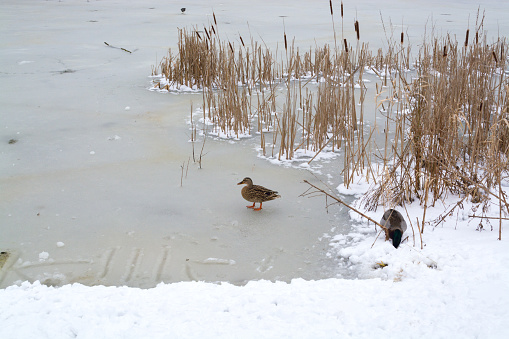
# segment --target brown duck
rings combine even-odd
[[[247,185],[242,188],[241,193],[244,199],[250,202],[253,202],[253,205],[245,206],[248,208],[252,208],[257,211],[262,210],[262,202],[273,200],[281,197],[277,192],[258,185],[253,185],[252,178],[247,177],[237,184],[239,185],[245,184]],[[259,208],[255,208],[255,203],[260,203]]]

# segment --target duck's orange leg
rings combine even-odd
[[[255,211],[258,211],[262,209],[262,204],[260,201],[260,205],[259,208],[254,208]]]
[[[245,206],[248,208],[254,208],[255,207],[255,203],[253,203],[252,207],[251,205]]]

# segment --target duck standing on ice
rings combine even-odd
[[[246,200],[254,204],[246,206],[248,208],[253,208],[256,212],[262,209],[262,202],[273,200],[281,197],[277,192],[258,185],[253,185],[252,178],[247,177],[242,180],[238,185],[246,184],[241,191],[242,197]],[[260,203],[259,208],[255,208],[255,203]]]
[[[384,226],[388,229],[390,238],[393,242],[393,245],[396,249],[400,245],[402,238],[403,233],[406,231],[407,227],[406,223],[401,213],[393,209],[388,209],[383,215],[382,220],[381,218],[380,224]]]

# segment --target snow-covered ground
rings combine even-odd
[[[0,338],[486,338],[509,338],[509,256],[507,220],[499,242],[497,221],[478,231],[478,220],[470,217],[470,204],[436,228],[426,226],[422,239],[409,228],[404,235],[409,237],[398,249],[378,238],[375,228],[344,208],[332,206],[326,215],[322,200],[298,197],[306,188],[300,181],[315,179],[310,172],[259,158],[254,140],[207,142],[203,171],[191,164],[180,188],[181,166],[191,157],[187,123],[193,94],[163,94],[147,91],[151,67],[176,41],[176,28],[208,24],[214,10],[223,33],[231,37],[250,35],[272,46],[281,41],[284,16],[285,31],[304,47],[333,40],[328,4],[301,0],[248,2],[231,0],[182,2],[172,1],[8,1],[0,3],[0,96],[2,104],[0,139],[0,251],[9,250],[12,256],[0,274]],[[496,0],[467,4],[463,1],[344,1],[346,16],[351,22],[344,31],[352,37],[354,17],[361,23],[361,37],[376,49],[386,40],[379,18],[400,28],[400,22],[414,45],[420,43],[425,23],[433,22],[436,33],[450,32],[461,37],[473,27],[478,6],[486,11],[485,27],[491,36],[509,35],[509,4]],[[264,180],[260,183],[279,190],[283,198],[264,206],[263,215],[246,210],[235,183],[248,174]],[[339,186],[341,177],[324,164],[310,169],[328,184]],[[338,192],[350,202],[367,189],[363,182],[348,191],[340,186]],[[407,206],[410,223],[423,216],[420,206]],[[427,220],[433,220],[451,201],[426,211]],[[133,51],[128,52],[106,46],[104,42]],[[378,221],[383,210],[368,213]],[[334,1],[336,20],[339,15],[339,1]],[[492,206],[489,215],[498,216],[497,206]]]
[[[368,338],[509,338],[509,265],[509,249],[504,232],[502,241],[497,241],[498,231],[476,231],[476,224],[463,215],[453,217],[436,229],[425,229],[423,237],[424,250],[420,250],[420,239],[413,247],[412,232],[407,230],[408,239],[396,250],[390,242],[379,240],[370,248],[377,234],[372,227],[359,223],[356,233],[331,238],[330,255],[341,257],[353,264],[361,267],[362,279],[349,280],[336,278],[317,280],[294,279],[290,283],[264,280],[252,281],[243,286],[236,286],[229,283],[184,282],[160,285],[149,289],[98,286],[90,287],[79,284],[66,285],[58,288],[27,282],[0,290],[0,338]],[[413,205],[408,212],[419,215],[419,208]],[[350,243],[349,247],[337,246],[342,242]],[[388,266],[377,269],[377,262]],[[428,210],[432,218],[436,210]]]

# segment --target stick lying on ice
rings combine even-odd
[[[132,52],[126,49],[121,47],[117,47],[109,44],[106,42],[103,43],[109,47],[123,50],[124,51],[129,53],[133,53]]]
[[[303,181],[320,192],[333,199],[359,214],[363,217],[374,223],[380,227],[384,230],[386,235],[387,240],[389,236],[389,232],[387,228],[358,210],[344,202],[340,199],[338,197],[334,196],[320,188],[312,184],[306,180]]]

